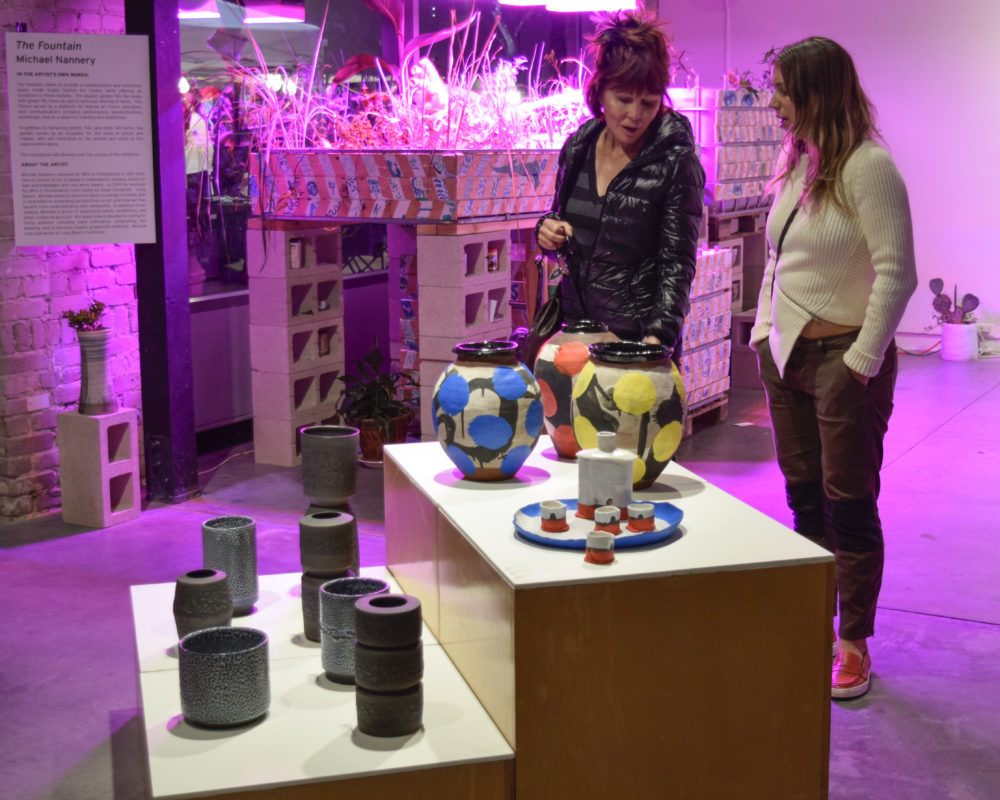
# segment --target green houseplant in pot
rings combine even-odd
[[[106,304],[95,299],[88,307],[75,311],[65,311],[62,316],[76,332],[80,348],[81,385],[79,403],[79,413],[87,415],[99,415],[115,412],[117,408],[111,385],[111,373],[109,368],[108,347],[110,330],[101,323]]]
[[[960,361],[975,360],[979,353],[979,336],[975,318],[972,313],[980,304],[979,298],[969,292],[959,298],[956,285],[951,296],[943,292],[944,284],[943,279],[935,278],[930,281],[929,287],[934,294],[932,304],[936,322],[941,323],[941,357],[945,360]]]
[[[413,410],[401,399],[403,387],[415,385],[415,381],[406,372],[385,370],[382,351],[376,346],[355,363],[357,368],[356,374],[345,374],[337,378],[345,385],[338,401],[337,412],[347,423],[360,430],[360,447],[363,462],[382,463],[382,446],[387,443],[405,442],[408,427],[413,418]]]

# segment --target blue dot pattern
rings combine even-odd
[[[446,376],[437,392],[437,400],[443,411],[450,416],[456,416],[464,410],[470,400],[470,391],[468,383],[464,377],[456,372],[452,372]]]
[[[507,475],[513,475],[521,467],[532,451],[532,446],[522,445],[511,449],[502,460],[500,470]]]
[[[445,452],[453,463],[466,475],[473,475],[476,471],[476,466],[472,459],[459,447],[455,445],[451,445],[445,448]]]
[[[513,429],[507,421],[497,416],[483,414],[472,420],[469,425],[469,433],[476,445],[493,450],[499,450],[509,443],[514,433]]]
[[[515,369],[507,367],[498,367],[493,374],[492,381],[494,389],[499,396],[506,400],[516,400],[525,395],[527,389],[527,385],[524,379]]]
[[[525,425],[527,433],[533,437],[538,437],[541,433],[544,423],[544,407],[541,401],[535,400],[530,405],[525,415]]]

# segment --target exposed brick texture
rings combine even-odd
[[[113,388],[120,407],[139,408],[140,394],[134,247],[128,243],[114,243],[86,246],[19,247],[15,245],[6,96],[0,99],[0,304],[0,523],[56,510],[60,507],[59,454],[56,444],[56,422],[59,412],[75,411],[79,395],[80,366],[75,334],[61,317],[63,311],[83,308],[96,298],[106,303],[105,324],[113,330],[112,360]],[[34,0],[30,3],[0,0],[0,28],[7,32],[23,21],[30,32],[119,35],[124,32],[123,0]],[[0,36],[0,72],[5,72],[4,39]],[[6,75],[0,83],[0,93],[6,94]]]

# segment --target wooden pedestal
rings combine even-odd
[[[387,564],[404,590],[422,598],[425,620],[515,750],[517,800],[629,797],[719,798],[825,797],[827,789],[830,709],[829,685],[832,560],[830,554],[675,464],[640,499],[670,500],[686,514],[676,535],[659,546],[617,551],[614,564],[604,567],[584,563],[582,552],[533,545],[514,536],[513,513],[528,502],[576,496],[576,464],[558,460],[544,437],[516,478],[499,484],[473,484],[452,467],[436,442],[387,447],[385,453]]]

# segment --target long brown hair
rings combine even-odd
[[[670,82],[670,59],[667,39],[661,28],[662,23],[640,6],[637,10],[598,14],[595,32],[589,41],[588,50],[593,59],[594,69],[585,85],[585,98],[588,107],[597,119],[603,115],[600,100],[605,90],[610,87],[634,90],[663,97]]]
[[[803,153],[810,153],[812,157],[806,178],[805,199],[818,209],[828,197],[840,208],[845,208],[842,177],[844,167],[849,157],[860,144],[879,135],[875,122],[875,110],[863,90],[851,56],[843,47],[829,39],[821,37],[811,37],[782,49],[771,63],[781,69],[787,94],[795,107],[795,126],[786,136],[789,154],[783,171],[775,178],[776,183],[785,180],[799,162]]]

